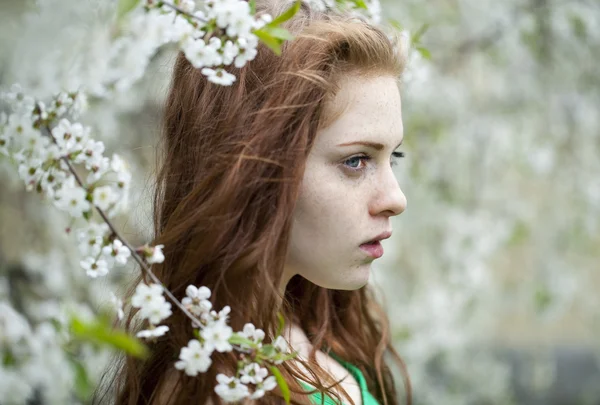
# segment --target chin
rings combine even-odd
[[[356,269],[342,280],[336,280],[336,284],[337,286],[333,289],[350,291],[353,290],[357,290],[363,287],[368,283],[370,275],[371,269],[370,263]]]

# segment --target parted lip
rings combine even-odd
[[[390,231],[386,231],[382,233],[373,238],[366,241],[361,244],[364,244],[372,243],[374,242],[390,238],[392,236],[392,232]]]

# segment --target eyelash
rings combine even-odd
[[[344,163],[345,163],[350,160],[354,159],[358,159],[367,161],[372,159],[372,157],[366,154],[363,154],[359,155],[353,156],[345,160]],[[392,153],[392,157],[391,166],[393,166],[397,164],[397,163],[394,159],[404,158],[406,153],[402,152],[394,152]],[[346,165],[344,166],[352,171],[353,171],[357,172],[363,170],[363,168],[359,168],[351,167]]]

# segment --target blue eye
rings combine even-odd
[[[359,155],[350,158],[343,162],[346,166],[347,167],[353,170],[359,170],[362,168],[359,165],[361,161],[366,161],[370,159],[370,157],[365,155]],[[351,165],[347,163],[352,162]]]

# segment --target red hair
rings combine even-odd
[[[245,322],[251,322],[272,338],[276,332],[278,321],[275,308],[280,308],[287,322],[296,322],[303,328],[316,349],[327,348],[362,370],[371,393],[384,405],[399,403],[385,353],[391,355],[404,373],[408,399],[410,403],[410,388],[403,363],[391,344],[387,316],[375,299],[369,286],[353,291],[327,290],[297,276],[291,279],[283,297],[279,291],[290,233],[292,215],[307,157],[319,130],[333,120],[337,114],[327,108],[339,85],[340,78],[347,75],[387,75],[400,78],[404,67],[404,60],[397,41],[392,41],[379,29],[359,19],[339,14],[316,12],[304,3],[301,10],[286,26],[297,38],[284,44],[281,57],[261,45],[256,58],[241,69],[229,69],[238,79],[229,87],[212,84],[180,54],[175,64],[169,94],[165,106],[162,139],[162,158],[159,166],[154,203],[155,244],[164,244],[165,262],[152,268],[166,287],[178,297],[184,297],[187,285],[206,286],[212,290],[211,300],[215,309],[231,305],[230,324],[234,330],[241,330]],[[169,397],[172,404],[204,403],[209,397],[214,405],[222,403],[214,391],[217,372],[231,374],[236,368],[236,353],[213,353],[213,366],[205,373],[193,378],[174,370],[179,351],[193,336],[190,322],[179,310],[165,322],[171,332],[151,345],[152,356],[144,361],[126,359],[116,381],[117,405],[150,404],[165,391],[175,374],[176,385]],[[314,350],[306,364],[312,375],[306,377],[289,361],[279,367],[290,386],[294,403],[306,403],[298,377],[333,395],[323,384],[333,380],[317,365]],[[257,12],[277,15],[291,5],[278,2],[257,1]],[[284,403],[277,388],[256,402],[263,404]],[[131,313],[127,325],[135,330]]]

